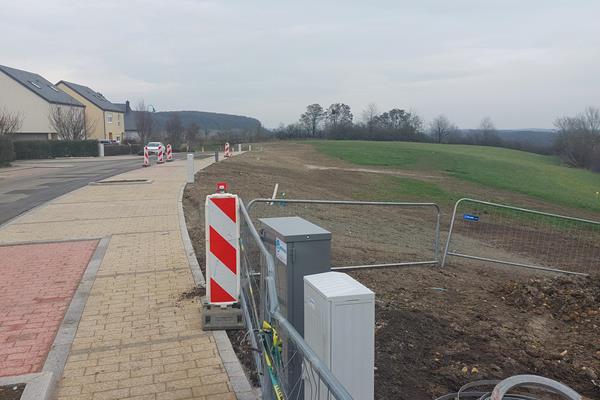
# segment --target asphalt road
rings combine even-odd
[[[0,225],[29,210],[48,201],[95,181],[100,180],[141,167],[143,161],[142,157],[134,156],[119,156],[115,157],[62,159],[48,160],[27,160],[13,163],[13,167],[0,168]],[[175,159],[184,159],[186,154],[174,154]]]

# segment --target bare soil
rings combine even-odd
[[[18,400],[20,399],[25,387],[25,384],[17,384],[19,385],[0,386],[0,400]]]
[[[482,379],[502,378],[521,373],[537,374],[560,380],[591,399],[600,397],[600,277],[568,277],[454,259],[445,267],[401,267],[353,271],[349,273],[376,293],[376,399],[430,399],[456,390],[467,382]],[[214,165],[198,173],[195,184],[188,186],[184,194],[184,208],[189,230],[200,264],[204,266],[204,200],[219,180],[228,182],[231,192],[239,194],[245,202],[257,197],[271,197],[275,182],[287,198],[338,199],[373,199],[368,194],[381,174],[356,169],[351,165],[325,157],[307,144],[266,144],[263,151],[247,153]],[[376,208],[293,206],[282,207],[276,204],[258,206],[252,210],[253,216],[298,215],[333,231],[332,265],[350,265],[411,259],[428,260],[432,253],[431,212],[419,209],[405,209],[392,212],[388,209]],[[554,206],[521,196],[470,185],[468,191],[486,198],[535,208],[557,210]],[[470,184],[437,177],[446,186],[464,188]],[[487,251],[507,252],[502,248],[495,249],[494,244],[471,241],[470,246],[487,246]],[[443,230],[447,227],[452,205],[443,206]],[[244,349],[240,334],[230,334],[234,347]],[[251,355],[247,348],[239,354],[251,369]],[[406,197],[398,201],[429,200]],[[522,246],[518,252],[525,255],[529,248]],[[422,179],[432,179],[429,174]]]

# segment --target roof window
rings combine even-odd
[[[52,85],[48,85],[49,88],[54,91],[58,93],[60,92],[56,87]]]
[[[36,88],[41,89],[41,87],[38,83],[33,81],[29,81],[29,83],[36,87]]]

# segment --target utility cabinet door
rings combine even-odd
[[[305,332],[304,336],[307,343],[322,360],[326,366],[330,366],[331,358],[331,354],[329,345],[331,336],[331,320],[330,315],[331,303],[309,285],[305,285],[304,298],[304,314]],[[328,395],[328,391],[326,387],[317,377],[316,372],[310,370],[310,365],[304,363],[303,368],[304,390],[304,400],[333,400]]]
[[[355,301],[333,302],[331,320],[331,337],[333,338],[331,346],[331,370],[338,379],[346,388],[354,399],[369,400],[374,399],[374,373],[373,369],[374,361],[374,301]]]

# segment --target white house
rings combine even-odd
[[[41,76],[37,74],[0,65],[0,110],[18,114],[22,122],[20,129],[15,136],[15,140],[28,140],[51,139],[56,138],[56,131],[51,127],[49,116],[52,107],[69,108],[75,108],[84,112],[85,106]]]

